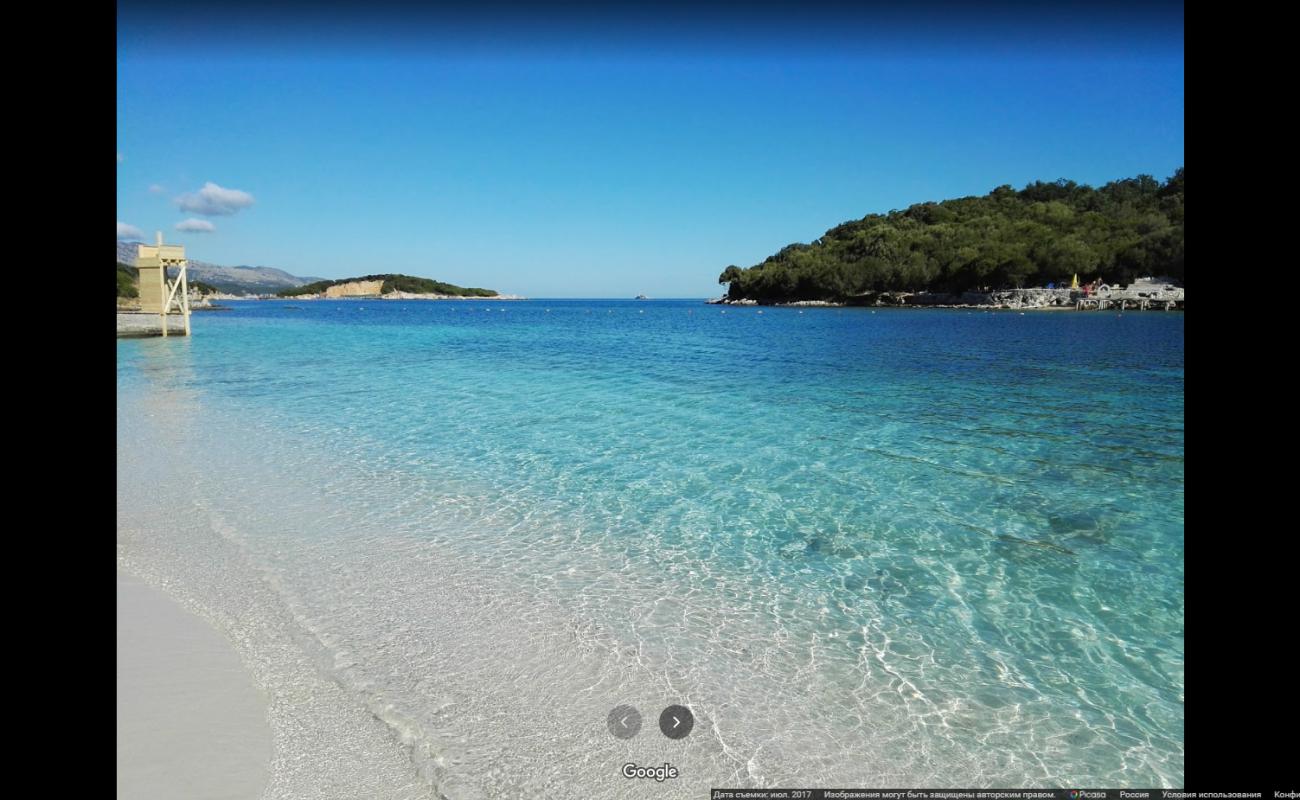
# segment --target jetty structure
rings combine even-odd
[[[1078,286],[1077,277],[1070,285],[1051,288],[1024,288],[950,294],[923,292],[886,299],[883,304],[914,306],[995,309],[1018,309],[1133,310],[1183,310],[1185,306],[1185,289],[1168,279],[1147,277],[1139,278],[1125,286],[1112,286],[1098,281],[1086,286]]]
[[[1101,285],[1096,290],[1082,297],[1075,296],[1075,307],[1079,310],[1116,308],[1120,310],[1144,310],[1153,309],[1168,310],[1183,309],[1185,301],[1184,289],[1171,283],[1150,278],[1141,278],[1123,288],[1117,288]]]
[[[1032,309],[1119,310],[1183,310],[1185,306],[1185,289],[1168,279],[1144,277],[1137,279],[1125,286],[1112,286],[1098,281],[1086,286],[1077,286],[1077,278],[1069,287],[1008,289],[980,292],[966,292],[958,295],[923,292],[901,297],[894,301],[895,305],[997,309]]]
[[[171,333],[189,336],[191,332],[187,269],[188,264],[183,245],[164,244],[162,231],[157,231],[155,246],[139,244],[136,264],[139,277],[140,312],[117,312],[117,336],[167,336]],[[168,269],[176,269],[176,279],[168,280]]]

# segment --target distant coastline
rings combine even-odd
[[[250,297],[232,298],[239,299],[311,301],[320,300],[330,301],[345,300],[416,300],[490,301],[508,301],[527,300],[527,297],[516,295],[462,296],[431,293],[415,293],[395,291],[383,294],[374,293],[370,294],[335,295],[316,294],[298,295],[289,297],[276,295],[262,295]]]
[[[337,279],[300,278],[279,270],[262,267],[225,267],[191,260],[188,271],[190,301],[192,310],[226,310],[226,307],[213,305],[211,301],[244,300],[386,299],[391,300],[525,300],[524,296],[499,293],[495,290],[460,286],[427,278],[398,274],[383,274]],[[118,311],[123,312],[139,311],[138,272],[134,264],[139,244],[119,242],[117,267]],[[173,270],[169,278],[176,277]]]

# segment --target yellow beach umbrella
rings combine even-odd
[[[1079,283],[1077,273],[1073,277],[1072,283],[1070,288],[1075,289],[1079,288]]]

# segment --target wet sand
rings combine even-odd
[[[210,800],[260,797],[267,784],[272,737],[266,719],[267,699],[252,681],[230,642],[218,631],[156,589],[119,570],[117,584],[117,797],[121,800],[148,800],[170,798]]]

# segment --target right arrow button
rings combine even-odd
[[[663,734],[670,739],[680,739],[686,737],[692,730],[694,723],[694,718],[692,713],[687,707],[679,705],[671,705],[662,712],[659,719],[659,726]]]

